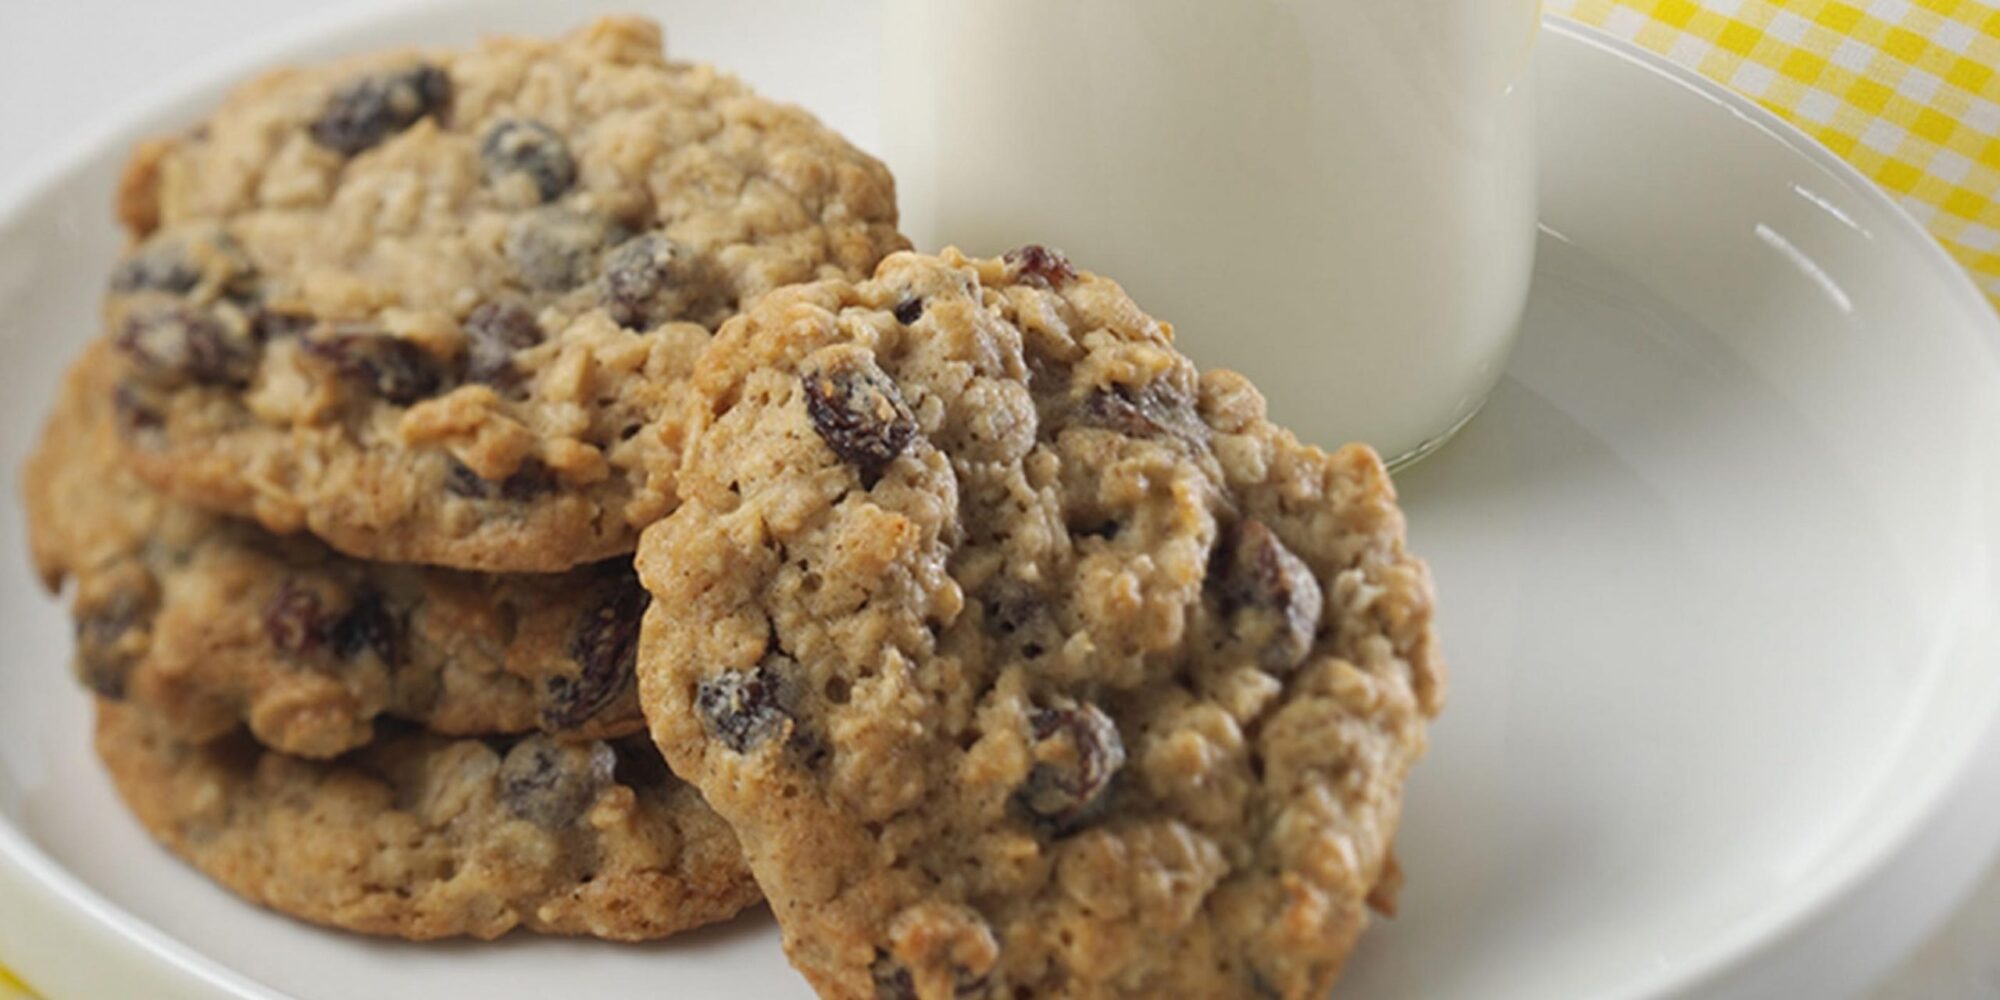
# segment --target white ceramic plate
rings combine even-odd
[[[1523,349],[1488,410],[1455,444],[1403,477],[1415,544],[1436,566],[1456,690],[1413,788],[1401,849],[1411,876],[1402,916],[1368,935],[1342,991],[1348,997],[1821,996],[1857,989],[1915,942],[1950,906],[2000,838],[1996,576],[2000,474],[2000,324],[1947,258],[1882,196],[1824,152],[1743,102],[1615,44],[1566,28],[1546,38],[1546,236]],[[561,28],[592,6],[505,0],[342,13],[213,66],[91,138],[0,204],[0,616],[12,660],[0,677],[0,954],[53,997],[804,996],[763,914],[650,948],[514,938],[494,945],[407,946],[326,933],[242,905],[154,848],[118,808],[88,754],[86,704],[65,673],[69,629],[27,573],[15,476],[60,368],[92,332],[96,296],[116,246],[106,202],[124,144],[139,133],[185,121],[253,65],[401,41],[463,41],[476,31]],[[678,0],[645,4],[667,22],[674,51],[731,66],[770,93],[807,103],[866,144],[875,134],[873,5]]]

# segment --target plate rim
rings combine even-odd
[[[0,190],[0,229],[7,229],[84,167],[107,156],[200,92],[223,87],[253,71],[334,35],[454,8],[477,10],[478,0],[350,0],[245,36],[212,58],[161,78],[145,96],[124,101],[77,128]],[[1818,878],[1810,891],[1801,891],[1743,921],[1740,931],[1678,964],[1673,973],[1634,989],[1640,995],[1676,994],[1715,984],[1836,913],[1943,818],[1950,794],[1966,785],[2000,728],[2000,693],[1985,708],[1979,736],[1874,846]],[[245,1000],[271,1000],[284,994],[193,948],[99,894],[42,851],[11,819],[0,815],[0,883],[40,897],[42,912],[62,914],[65,931],[92,934],[94,949],[127,951],[119,966],[145,961],[148,974],[170,978],[178,992],[198,991]],[[1900,202],[1816,139],[1745,96],[1634,43],[1560,14],[1543,17],[1545,35],[1604,52],[1634,69],[1660,76],[1719,106],[1845,184],[1856,197],[1873,202],[1910,251],[1924,255],[1928,267],[1942,276],[1958,309],[1983,326],[1983,339],[1989,350],[2000,350],[2000,314],[1959,262]],[[67,948],[44,956],[7,956],[7,961],[33,986],[54,964],[76,955],[79,949]],[[1989,859],[2000,844],[1986,846]]]

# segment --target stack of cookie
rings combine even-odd
[[[758,897],[729,829],[666,769],[644,734],[632,674],[646,597],[630,560],[640,527],[672,508],[675,441],[661,427],[696,353],[743,302],[785,283],[865,275],[901,243],[887,172],[802,112],[767,102],[713,69],[665,61],[654,25],[604,21],[558,41],[498,40],[456,53],[392,53],[271,74],[240,89],[193,131],[139,149],[118,195],[132,247],[109,278],[105,334],[73,368],[27,478],[36,560],[50,583],[73,579],[79,675],[101,698],[99,748],[122,794],[149,830],[229,888],[288,913],[352,930],[424,938],[528,929],[639,940],[730,916]]]
[[[553,42],[501,39],[459,52],[389,53],[255,80],[191,133],[140,149],[118,196],[133,247],[111,277],[104,333],[71,372],[26,477],[35,558],[51,587],[70,581],[80,679],[99,697],[98,748],[123,798],[154,836],[222,884],[273,909],[339,928],[417,938],[533,931],[636,941],[721,919],[768,897],[794,963],[825,996],[1314,996],[1330,987],[1373,905],[1392,905],[1401,786],[1443,697],[1426,570],[1404,550],[1402,519],[1378,459],[1361,446],[1327,455],[1268,423],[1256,390],[1230,372],[1199,373],[1118,287],[1034,246],[994,261],[903,253],[887,171],[799,110],[768,103],[712,68],[665,61],[653,24],[612,18]]]

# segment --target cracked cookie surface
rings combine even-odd
[[[1059,253],[1031,246],[997,261],[895,254],[866,282],[830,281],[773,293],[724,327],[691,378],[680,508],[645,532],[636,562],[653,599],[639,643],[642,705],[664,755],[734,827],[783,929],[789,956],[825,997],[1320,997],[1331,987],[1374,905],[1389,909],[1399,874],[1391,851],[1406,776],[1444,699],[1429,573],[1405,548],[1403,519],[1381,461],[1364,446],[1323,453],[1268,422],[1257,390],[1233,372],[1198,372],[1114,282],[1077,272]]]
[[[122,799],[153,837],[218,883],[253,902],[311,922],[362,933],[422,940],[456,936],[494,938],[517,928],[539,933],[644,941],[728,918],[759,899],[731,832],[690,787],[672,777],[644,738],[565,744],[539,734],[512,741],[453,739],[416,731],[391,733],[336,761],[308,761],[262,749],[242,733],[200,746],[182,742],[134,705],[99,700],[96,747]]]
[[[657,26],[638,18],[607,18],[554,41],[498,37],[458,51],[397,51],[270,73],[239,88],[193,132],[140,146],[121,185],[120,212],[134,243],[112,277],[106,317],[118,346],[127,453],[141,477],[188,503],[259,520],[281,534],[307,528],[350,555],[487,571],[552,572],[631,551],[639,529],[674,505],[673,483],[646,473],[672,467],[673,433],[653,425],[712,329],[757,295],[784,284],[838,276],[863,278],[885,253],[899,249],[893,183],[884,167],[796,108],[765,100],[714,68],[666,60]]]
[[[632,678],[638,628],[647,597],[626,559],[552,575],[496,575],[355,560],[305,535],[279,537],[251,524],[179,504],[142,484],[123,467],[112,424],[117,420],[109,345],[99,342],[73,366],[24,475],[30,546],[39,573],[52,590],[71,579],[78,677],[101,696],[134,700],[183,739],[201,743],[246,724],[262,743],[288,753],[324,759],[369,742],[378,715],[400,718],[446,734],[479,735],[545,730],[573,738],[606,738],[643,730]]]

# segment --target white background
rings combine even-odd
[[[161,78],[182,73],[212,53],[327,4],[310,0],[0,0],[0,192],[11,189],[98,119],[144,99]],[[1989,880],[1972,906],[1885,986],[1878,1000],[1943,1000],[1962,997],[2000,997],[2000,876]]]

